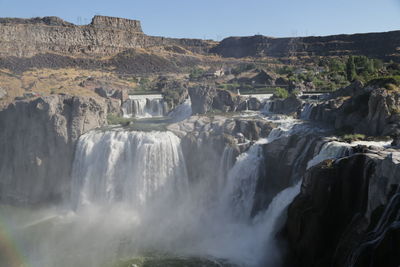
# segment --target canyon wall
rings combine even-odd
[[[399,154],[368,150],[364,153],[356,154],[334,161],[327,161],[312,168],[307,172],[303,181],[300,193],[289,207],[285,231],[290,249],[286,266],[352,266],[398,266],[400,259],[398,255],[399,229],[399,165]]]
[[[82,134],[92,129],[106,124],[107,105],[104,100],[87,97],[75,97],[64,95],[52,95],[54,96],[43,97],[30,101],[18,101],[10,105],[0,113],[0,164],[0,201],[8,203],[20,203],[32,205],[51,202],[56,203],[62,199],[69,191],[69,183],[76,142]]]
[[[29,19],[12,19],[4,18],[0,19],[0,57],[12,56],[17,57],[31,57],[39,54],[54,53],[71,56],[80,56],[101,57],[114,55],[129,49],[154,47],[155,46],[169,46],[178,45],[197,52],[201,52],[208,49],[209,44],[207,41],[190,39],[178,39],[148,36],[143,33],[140,21],[118,18],[102,16],[95,16],[90,24],[81,26],[66,22],[59,18],[55,17],[49,17]]]
[[[392,32],[372,33],[345,35],[335,35],[319,37],[304,37],[282,38],[275,38],[259,35],[247,37],[230,37],[223,40],[218,45],[211,49],[210,53],[215,53],[224,57],[233,57],[237,58],[250,57],[283,57],[332,56],[355,55],[361,55],[388,60],[400,61],[400,31],[390,31]]]
[[[127,50],[140,48],[145,49],[153,47],[171,47],[170,51],[181,51],[176,45],[195,53],[205,54],[209,53],[227,57],[241,58],[246,57],[291,57],[361,55],[389,60],[400,61],[400,31],[346,35],[335,35],[319,37],[307,37],[275,38],[259,35],[247,37],[230,37],[223,40],[219,43],[210,40],[169,38],[150,36],[143,33],[140,21],[127,19],[103,16],[95,16],[89,25],[75,25],[56,17],[48,17],[27,19],[13,18],[0,18],[0,57],[30,57],[41,54],[54,53],[66,56],[104,57],[112,56]]]

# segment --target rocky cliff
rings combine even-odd
[[[189,178],[195,183],[204,179],[209,179],[213,181],[221,179],[221,171],[226,171],[225,166],[221,170],[221,162],[225,160],[232,166],[237,156],[249,148],[252,143],[260,138],[264,138],[268,136],[274,126],[273,124],[262,119],[246,118],[234,118],[219,116],[207,117],[209,116],[193,116],[190,118],[181,122],[169,125],[168,129],[177,135],[182,138],[183,151],[188,172]]]
[[[400,229],[399,218],[399,204],[400,164],[398,152],[364,151],[367,153],[357,154],[334,161],[327,161],[311,169],[307,172],[302,185],[301,192],[289,207],[285,233],[290,247],[287,266],[336,266],[340,267],[369,266],[381,266],[394,267],[399,265],[400,261],[398,246]]]
[[[399,51],[400,43],[400,31],[393,31],[391,32],[358,34],[348,35],[336,35],[320,37],[273,38],[259,35],[248,37],[233,37],[227,38],[222,41],[216,46],[212,48],[210,52],[218,54],[224,57],[234,57],[238,58],[247,57],[283,57],[332,56],[355,55],[362,55],[389,60],[400,61],[400,55]]]
[[[130,49],[147,49],[157,47],[162,47],[167,51],[182,53],[186,51],[203,54],[216,54],[226,57],[257,57],[328,56],[361,55],[389,60],[399,61],[400,31],[346,35],[337,35],[318,37],[275,38],[258,35],[250,37],[232,37],[225,39],[219,43],[207,40],[193,39],[181,39],[150,36],[143,33],[140,21],[127,19],[103,16],[95,16],[89,25],[75,25],[56,17],[48,17],[28,19],[10,18],[0,18],[0,57],[11,57],[24,58],[47,54],[56,54],[60,56],[88,57],[93,58],[110,57]]]
[[[360,82],[356,82],[348,87],[331,94],[328,99],[317,104],[312,104],[309,109],[308,119],[326,123],[332,125],[338,130],[350,131],[363,134],[376,136],[380,135],[389,136],[399,135],[400,117],[399,111],[400,103],[400,93],[397,89],[389,90],[385,88],[370,86],[363,86]]]
[[[275,196],[284,189],[298,182],[303,176],[306,171],[307,163],[318,153],[322,145],[327,141],[317,134],[318,133],[310,134],[299,133],[280,138],[270,143],[263,145],[262,151],[264,160],[260,166],[260,173],[256,188],[254,205],[253,210],[253,214],[255,214],[259,211],[267,208],[270,203]]]
[[[10,105],[0,113],[0,177],[2,177],[0,187],[0,202],[23,203],[32,205],[44,202],[58,202],[69,192],[69,180],[76,142],[80,135],[92,129],[106,124],[107,105],[103,100],[86,97],[75,97],[64,95],[56,95],[40,98],[30,101],[18,101]]]
[[[66,56],[74,56],[97,57],[112,56],[129,49],[146,48],[158,46],[165,46],[178,45],[197,52],[208,50],[210,43],[201,40],[187,39],[178,39],[148,36],[142,32],[140,21],[119,18],[100,16],[95,16],[89,25],[76,25],[64,21],[56,17],[49,17],[29,19],[0,19],[0,57],[30,57],[40,54],[55,53]]]

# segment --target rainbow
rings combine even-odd
[[[11,236],[7,230],[7,228],[0,216],[0,266],[3,267],[27,267],[29,266],[24,259],[23,255],[20,252],[16,244],[11,237]]]

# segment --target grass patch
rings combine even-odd
[[[346,142],[359,141],[366,140],[366,135],[362,134],[346,134],[342,136],[339,138]]]
[[[224,266],[226,267],[231,266],[231,267],[235,266],[223,261],[218,261],[214,259],[211,260],[199,258],[194,257],[190,258],[166,256],[157,256],[151,257],[147,256],[145,257],[139,257],[129,260],[117,262],[113,267],[130,267],[134,266],[141,267],[151,267],[149,266],[156,267],[204,267],[202,266],[219,267]]]
[[[107,117],[107,121],[109,125],[127,125],[135,120],[133,119],[135,118],[125,118],[120,116],[116,114],[108,114]]]
[[[286,89],[282,88],[279,88],[279,87],[275,89],[273,96],[273,98],[281,99],[285,99],[289,97],[289,93]]]
[[[348,134],[342,133],[337,135],[339,139],[339,141],[346,142],[350,143],[354,141],[377,141],[375,142],[383,141],[387,141],[391,140],[391,137],[389,136],[367,136],[363,134],[356,133],[352,134]]]
[[[367,84],[367,86],[382,87],[383,87],[389,90],[398,90],[400,85],[400,75],[395,75],[391,76],[387,76],[374,79],[370,80]]]

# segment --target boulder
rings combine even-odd
[[[203,114],[211,110],[214,98],[217,94],[216,88],[214,86],[204,85],[200,85],[193,87],[189,88],[189,93],[192,103],[192,108],[193,114]]]
[[[252,97],[248,100],[248,109],[251,110],[256,111],[260,110],[261,106],[261,103],[259,99]]]
[[[284,114],[288,114],[297,112],[299,111],[301,107],[303,102],[295,96],[291,96],[285,99],[274,99],[272,103],[271,104],[270,111],[276,113]]]
[[[104,98],[107,98],[108,96],[108,91],[102,87],[97,87],[99,88],[95,88],[95,93],[96,93],[100,96]]]
[[[224,112],[231,112],[236,110],[237,108],[240,97],[235,95],[229,91],[228,90],[216,89],[216,94],[213,99],[212,108],[220,110]]]

